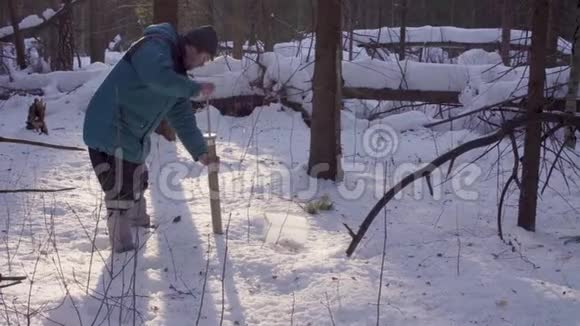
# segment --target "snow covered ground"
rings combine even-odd
[[[431,112],[412,111],[369,122],[345,110],[342,115],[345,180],[339,184],[311,179],[306,173],[310,133],[299,114],[273,103],[244,118],[222,117],[217,110],[211,109],[213,131],[217,128],[222,210],[227,235],[212,235],[206,170],[191,160],[181,144],[172,144],[154,135],[149,161],[151,188],[146,197],[156,229],[138,231],[142,249],[136,254],[110,255],[100,192],[86,152],[71,152],[0,143],[0,189],[75,187],[73,191],[39,194],[0,194],[0,273],[7,275],[27,275],[27,282],[0,291],[0,325],[25,324],[30,316],[31,325],[110,325],[127,324],[166,325],[218,325],[223,315],[223,325],[377,325],[377,310],[382,325],[580,325],[580,245],[563,245],[561,236],[580,235],[580,178],[564,165],[570,188],[556,171],[540,201],[536,234],[516,229],[517,191],[511,190],[504,218],[505,245],[497,236],[496,212],[500,186],[508,179],[512,164],[508,142],[468,167],[485,150],[475,151],[455,162],[451,180],[443,183],[447,166],[433,176],[434,196],[430,196],[425,182],[419,182],[389,204],[371,228],[352,259],[344,256],[350,239],[343,222],[356,229],[385,188],[447,150],[480,135],[470,130],[428,130],[422,124],[432,120]],[[82,147],[82,123],[87,102],[110,68],[96,64],[75,72],[50,74],[37,82],[46,90],[48,137],[25,130],[24,123],[32,97],[14,97],[0,104],[0,135]],[[326,196],[332,200],[334,209],[310,216],[304,209],[309,201]],[[206,111],[197,114],[199,127],[206,130]],[[387,235],[384,270],[381,283],[381,267],[385,230]],[[500,153],[506,157],[500,166],[493,165]],[[570,159],[579,164],[579,158],[570,152]],[[377,306],[379,288],[382,298]]]

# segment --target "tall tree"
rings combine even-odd
[[[399,55],[399,59],[401,60],[405,60],[406,40],[407,17],[408,9],[408,1],[406,0],[400,0],[399,5],[401,23],[400,26],[400,34]]]
[[[63,0],[62,14],[60,16],[57,21],[57,30],[58,28],[57,39],[56,53],[55,57],[51,58],[51,69],[54,71],[61,70],[68,71],[73,70],[74,52],[74,34],[72,20],[73,22],[73,13],[71,0]]]
[[[153,23],[170,23],[176,30],[178,27],[178,0],[153,0]],[[166,140],[171,141],[176,141],[176,132],[174,131],[166,120],[162,120],[159,125],[155,132],[163,136]]]
[[[169,23],[173,25],[177,30],[178,24],[178,0],[153,0],[153,23]]]
[[[568,93],[566,99],[566,107],[565,109],[568,114],[575,114],[578,110],[577,104],[580,79],[580,2],[575,7],[574,11],[576,20],[575,24],[576,28],[573,38],[572,59],[570,76],[568,84]],[[576,129],[573,127],[567,127],[565,131],[565,140],[567,147],[574,149],[576,146],[577,140],[575,135]]]
[[[16,50],[16,54],[17,64],[21,70],[26,68],[25,47],[23,37],[20,31],[19,24],[20,20],[14,0],[8,0],[8,4],[10,16],[11,23],[14,31],[13,38],[14,36],[14,42]]]
[[[420,25],[427,25],[431,24],[430,19],[430,10],[427,8],[429,8],[428,3],[429,0],[422,0],[421,8],[422,16],[422,23],[421,21]]]
[[[262,42],[264,42],[264,50],[267,52],[272,52],[274,47],[273,34],[273,24],[274,16],[272,0],[259,0],[259,5],[260,11],[259,18],[261,21],[259,25],[259,37]]]
[[[349,56],[348,60],[351,61],[353,60],[354,40],[354,30],[356,29],[358,13],[358,5],[355,0],[349,0],[346,2],[348,5],[348,17],[347,17],[349,37],[348,44],[348,50]]]
[[[549,11],[548,34],[547,38],[548,60],[547,64],[549,67],[553,67],[557,65],[558,59],[558,44],[560,32],[560,27],[559,25],[561,17],[560,6],[560,0],[550,0]]]
[[[257,39],[257,35],[258,31],[257,31],[259,20],[255,19],[249,19],[248,41],[250,46],[256,45]],[[255,17],[260,15],[260,0],[251,0],[247,2],[247,12],[249,17]]]
[[[98,0],[89,0],[89,52],[91,63],[98,62],[105,62],[105,40],[103,36],[102,28],[103,22],[103,4],[96,1]]]
[[[343,175],[341,164],[340,119],[341,103],[341,78],[342,48],[341,44],[342,34],[341,19],[342,1],[318,1],[317,14],[315,60],[313,92],[314,90],[309,164],[308,172],[312,177],[335,180],[341,180]]]
[[[450,22],[451,26],[456,26],[456,7],[455,0],[450,0],[449,8],[450,16]]]
[[[242,59],[243,53],[243,45],[246,34],[245,11],[243,0],[230,0],[232,5],[231,24],[231,35],[233,35],[234,44],[233,45],[233,57],[237,59]]]
[[[546,57],[546,45],[547,39],[548,17],[546,13],[548,10],[548,0],[533,0],[533,6],[532,37],[530,75],[528,90],[527,115],[528,121],[526,125],[526,130],[524,148],[524,154],[522,168],[522,182],[520,192],[518,218],[518,226],[530,231],[535,231],[536,214],[538,193],[539,172],[541,149],[541,123],[538,117],[545,103],[544,92]]]
[[[513,0],[500,0],[502,3],[502,40],[500,52],[504,65],[509,66],[511,65],[510,51],[511,39],[511,31],[513,26],[514,16],[514,9]]]

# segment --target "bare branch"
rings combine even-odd
[[[8,190],[4,190],[0,189],[0,194],[9,193],[47,193],[60,192],[74,190],[77,188],[63,188],[61,189],[22,189]]]
[[[2,137],[0,135],[0,143],[4,142],[20,144],[37,146],[58,149],[76,151],[84,151],[86,150],[78,147],[56,145],[40,142],[17,139]]]

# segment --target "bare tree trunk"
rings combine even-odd
[[[14,0],[8,0],[8,4],[12,26],[14,30],[14,42],[16,50],[16,54],[17,64],[21,70],[26,68],[26,62],[24,41],[21,33],[20,32],[19,24],[20,20],[15,6]]]
[[[502,40],[500,52],[504,65],[511,66],[510,50],[511,38],[511,32],[513,24],[514,16],[514,9],[513,0],[502,0]]]
[[[524,149],[524,155],[522,169],[522,181],[519,202],[518,225],[529,231],[535,231],[536,214],[538,193],[539,170],[541,150],[541,123],[538,117],[545,103],[544,92],[546,57],[546,49],[548,18],[546,14],[548,10],[548,0],[534,0],[532,34],[530,78],[528,89],[528,94],[527,115],[529,120],[526,125],[526,131]]]
[[[397,24],[397,15],[396,17],[397,9],[396,11],[397,5],[397,0],[391,0],[390,5],[391,12],[390,10],[391,16],[391,27],[395,27]],[[379,3],[376,5],[381,7],[382,3],[380,0]],[[383,26],[378,26],[381,27]]]
[[[430,13],[428,5],[428,0],[424,0],[422,1],[421,10],[423,14],[423,18],[422,16],[423,22],[420,24],[423,25],[429,25],[431,24],[430,19]]]
[[[573,41],[572,55],[571,70],[568,85],[568,93],[566,99],[566,104],[565,111],[569,114],[575,114],[578,110],[577,103],[580,79],[580,3],[577,3],[575,10],[575,31]],[[570,126],[565,129],[565,141],[568,148],[575,149],[577,141],[575,134],[576,128]]]
[[[252,17],[252,19],[249,19],[250,28],[249,29],[248,41],[250,46],[255,45],[256,45],[257,39],[257,24],[260,22],[255,19],[255,17],[259,17],[260,11],[259,5],[259,0],[251,0],[249,1],[248,2],[248,7],[247,9],[248,17]]]
[[[73,70],[74,60],[74,40],[72,18],[73,13],[72,11],[71,0],[64,0],[63,14],[57,20],[58,30],[57,52],[55,57],[51,59],[51,69],[54,71],[62,70],[63,71],[68,71]]]
[[[153,0],[153,23],[169,23],[173,25],[177,30],[178,26],[178,0]]]
[[[455,25],[456,21],[456,2],[455,0],[451,0],[450,3],[450,22],[451,26],[457,26]]]
[[[363,19],[363,24],[365,29],[369,29],[372,28],[372,19],[371,10],[372,12],[371,0],[367,0],[364,2],[367,6],[363,6],[363,11],[362,15]],[[390,0],[393,1],[395,0]]]
[[[103,25],[103,11],[102,4],[98,4],[96,0],[89,0],[89,51],[91,63],[98,62],[105,62],[105,41],[103,37],[102,27]]]
[[[399,55],[399,59],[401,60],[405,60],[406,40],[407,15],[408,7],[408,1],[406,0],[400,0],[400,17],[401,21],[400,30],[400,36]]]
[[[244,7],[241,0],[229,0],[232,1],[233,9],[231,19],[233,23],[232,33],[234,42],[233,47],[233,57],[237,59],[242,59],[243,53],[243,46],[245,35],[245,22]]]
[[[549,11],[549,18],[547,47],[548,51],[547,56],[548,61],[547,64],[548,67],[556,67],[558,60],[558,43],[560,31],[559,25],[560,25],[561,14],[560,7],[560,0],[550,0]]]
[[[341,65],[342,61],[341,40],[342,36],[341,21],[342,1],[318,1],[318,23],[316,27],[316,41],[314,81],[313,88],[314,92],[309,165],[308,172],[310,176],[323,179],[342,180],[340,129],[341,97]]]
[[[273,12],[273,7],[272,0],[260,0],[260,9],[261,29],[260,38],[264,43],[264,52],[272,52],[274,47],[273,40]]]
[[[356,27],[356,23],[357,15],[358,4],[354,1],[353,0],[349,0],[347,1],[349,8],[348,12],[349,16],[348,18],[349,30],[349,42],[348,47],[349,59],[347,60],[351,61],[353,60],[354,40],[354,31]]]
[[[153,0],[153,23],[170,23],[176,30],[178,27],[178,0]],[[163,136],[167,140],[172,142],[176,140],[176,132],[171,128],[169,124],[166,120],[162,120],[159,125],[155,132]]]

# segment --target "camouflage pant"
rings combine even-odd
[[[144,192],[148,187],[148,172],[145,164],[139,164],[119,159],[108,154],[89,148],[89,154],[92,165],[102,189],[105,194],[105,204],[108,210],[128,210],[134,206],[136,202],[140,200]]]

